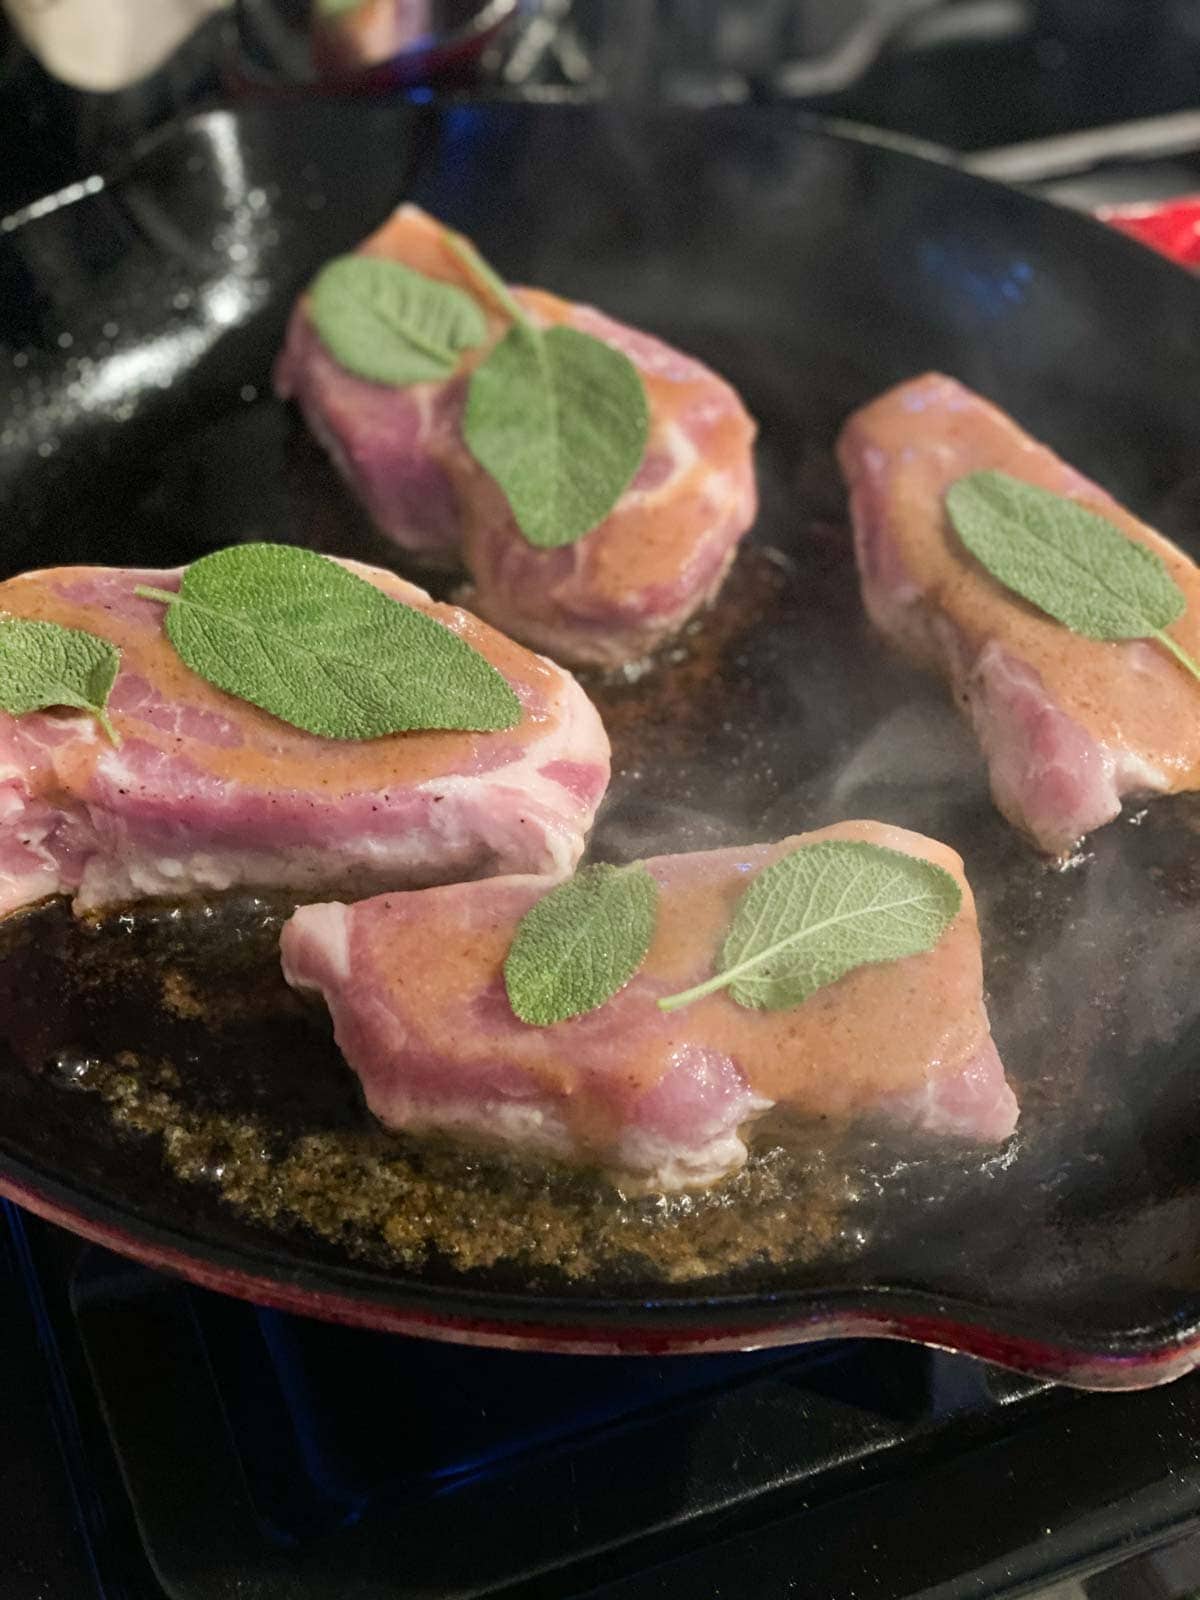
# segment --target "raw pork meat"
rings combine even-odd
[[[363,380],[341,367],[316,336],[303,299],[297,304],[276,372],[276,391],[297,400],[313,431],[382,531],[407,550],[442,563],[461,558],[473,579],[468,601],[481,615],[515,636],[568,662],[613,665],[637,658],[679,627],[717,592],[757,506],[752,451],[755,427],[732,388],[699,363],[590,309],[539,291],[518,290],[518,299],[542,325],[564,324],[598,337],[628,355],[643,377],[651,412],[651,432],[641,467],[629,489],[604,521],[576,544],[555,550],[536,549],[523,538],[496,483],[474,460],[460,436],[469,372],[488,351],[471,352],[451,380],[396,388]],[[427,275],[479,291],[448,246],[442,225],[408,205],[362,245],[362,252],[396,259]],[[505,320],[497,311],[490,319],[493,339],[505,332]]]
[[[62,568],[25,574],[0,585],[0,613],[86,629],[114,641],[123,654],[109,709],[123,742],[115,749],[88,714],[61,711],[0,718],[0,914],[56,893],[72,893],[77,909],[242,886],[359,893],[516,871],[561,878],[573,868],[609,776],[609,745],[597,713],[572,677],[456,608],[433,604],[422,591],[388,573],[355,565],[361,576],[461,633],[503,673],[521,699],[525,717],[515,729],[495,733],[411,732],[364,742],[333,741],[307,734],[208,684],[182,664],[164,634],[162,604],[135,597],[135,585],[178,588],[179,573],[90,567]]]
[[[777,1104],[808,1118],[846,1119],[868,1115],[987,1143],[1005,1139],[1015,1127],[1017,1107],[992,1040],[983,1003],[979,937],[974,905],[958,856],[934,840],[878,823],[857,821],[768,845],[651,859],[647,866],[661,888],[656,936],[641,972],[607,1004],[584,1016],[542,1029],[519,1022],[509,1006],[501,970],[518,923],[548,886],[525,876],[381,897],[355,905],[319,904],[299,908],[282,932],[283,969],[291,985],[323,993],[344,1055],[361,1080],[369,1108],[390,1128],[460,1133],[572,1160],[599,1163],[638,1187],[667,1190],[710,1184],[745,1161],[744,1126]],[[707,977],[746,876],[806,842],[827,838],[864,840],[931,859],[953,873],[963,887],[963,908],[934,951],[856,970],[791,1010],[766,1012],[740,1008],[722,991],[668,1014],[654,1003]]]
[[[1049,854],[1064,855],[1087,833],[1118,815],[1124,797],[1200,787],[1200,686],[1160,645],[1145,641],[1099,642],[1075,634],[1009,592],[972,559],[956,537],[943,506],[945,491],[956,479],[979,470],[995,469],[1086,504],[1161,557],[1188,598],[1188,609],[1171,633],[1194,656],[1200,655],[1200,574],[1191,560],[980,397],[950,378],[930,373],[889,391],[849,418],[837,448],[847,482],[864,604],[874,623],[910,656],[944,675],[971,720],[987,761],[993,797],[1000,811]]]

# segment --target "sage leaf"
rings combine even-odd
[[[616,994],[640,969],[653,938],[657,907],[657,884],[643,864],[627,866],[595,865],[582,868],[574,877],[539,900],[521,920],[503,970],[511,1008],[522,1021],[543,1027],[591,1012]]]
[[[323,268],[312,285],[310,303],[312,320],[322,342],[343,368],[377,383],[399,386],[446,379],[455,372],[461,353],[482,343],[488,334],[484,313],[471,296],[455,286],[428,277],[399,262],[372,256],[348,255],[334,259]]]
[[[467,272],[494,301],[499,310],[516,322],[535,329],[535,325],[524,308],[501,277],[485,260],[470,240],[447,228],[444,234],[445,243]]]
[[[68,628],[49,621],[2,618],[0,622],[0,706],[13,717],[60,706],[91,712],[114,746],[121,742],[107,712],[107,702],[120,666],[120,653],[112,643],[83,630]]]
[[[661,1009],[671,1012],[723,987],[743,1007],[777,1011],[799,1005],[815,992],[861,966],[896,959],[932,949],[961,909],[961,889],[952,874],[926,860],[863,841],[831,839],[803,846],[758,872],[740,899],[722,949],[717,974],[692,989],[657,1001]]]
[[[472,376],[464,419],[464,439],[474,458],[498,483],[526,540],[541,549],[576,543],[607,516],[631,482],[643,458],[649,433],[649,410],[641,377],[627,356],[589,335],[563,326],[540,330],[522,319],[514,325]]]
[[[332,739],[364,740],[410,730],[497,730],[515,726],[522,716],[519,700],[505,678],[471,645],[426,613],[397,600],[334,561],[298,547],[261,543],[237,546],[202,557],[185,570],[178,593],[139,586],[137,594],[167,604],[166,632],[179,657],[205,680],[307,732]]]
[[[1157,638],[1191,674],[1200,677],[1198,664],[1164,630],[1184,614],[1187,600],[1160,557],[1151,549],[1127,537],[1112,521],[1082,504],[997,471],[980,471],[954,482],[944,497],[950,520],[966,548],[1002,584],[1075,633],[1098,641]]]

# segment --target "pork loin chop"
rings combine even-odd
[[[519,1021],[508,1003],[502,968],[519,922],[548,886],[526,876],[380,897],[356,905],[318,904],[301,907],[283,929],[281,949],[288,983],[324,995],[341,1050],[361,1080],[369,1109],[389,1128],[462,1134],[560,1158],[604,1165],[626,1182],[661,1191],[707,1185],[744,1163],[746,1125],[776,1104],[809,1119],[871,1116],[982,1142],[1003,1141],[1014,1129],[1018,1110],[992,1040],[983,1003],[979,937],[973,901],[957,854],[933,840],[882,824],[858,821],[766,845],[651,859],[646,865],[661,889],[656,934],[642,971],[608,1003],[588,1014],[543,1029]],[[960,913],[932,952],[856,970],[789,1011],[744,1010],[721,991],[669,1014],[655,1002],[709,976],[728,921],[749,876],[801,844],[827,838],[861,839],[932,860],[954,874],[964,891]]]
[[[612,665],[641,657],[715,595],[757,508],[752,449],[755,427],[732,388],[699,363],[593,310],[539,291],[516,290],[517,298],[541,326],[565,325],[592,335],[626,354],[641,373],[649,404],[651,435],[638,473],[610,515],[578,543],[554,550],[536,548],[524,539],[497,484],[472,458],[461,431],[469,374],[506,329],[506,320],[492,307],[489,344],[466,355],[453,379],[398,388],[366,381],[340,366],[317,336],[303,298],[295,309],[275,376],[277,393],[297,400],[311,428],[381,530],[409,552],[444,563],[462,560],[473,580],[467,603],[496,626],[563,661]],[[407,205],[361,246],[363,253],[397,260],[426,275],[478,292],[438,222]]]
[[[0,914],[56,893],[72,894],[78,910],[143,898],[248,887],[359,893],[516,871],[558,879],[571,871],[608,780],[609,744],[596,711],[572,677],[455,607],[436,605],[422,591],[388,573],[348,563],[387,593],[424,610],[465,638],[505,675],[522,703],[523,721],[502,733],[410,732],[358,743],[311,736],[208,684],[182,664],[164,633],[162,604],[134,596],[137,584],[176,590],[180,573],[75,566],[28,573],[0,584],[0,615],[51,621],[104,636],[120,648],[123,660],[108,706],[122,743],[116,749],[87,713],[58,711],[13,717],[0,713]]]
[[[955,535],[944,508],[944,493],[956,479],[990,468],[1083,503],[1160,556],[1187,598],[1188,608],[1171,633],[1194,657],[1200,650],[1200,574],[1192,561],[986,401],[950,378],[930,373],[889,391],[848,419],[838,444],[838,457],[847,482],[864,604],[875,625],[908,655],[943,675],[971,720],[987,762],[993,797],[1001,812],[1049,854],[1066,855],[1084,835],[1117,816],[1124,798],[1200,787],[1200,686],[1159,645],[1145,641],[1101,642],[1074,634],[1003,587],[970,556]]]

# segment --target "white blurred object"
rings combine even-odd
[[[75,87],[90,91],[109,92],[125,88],[153,72],[212,14],[224,8],[229,0],[0,0],[19,34],[51,75]]]

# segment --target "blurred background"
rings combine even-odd
[[[428,92],[525,97],[635,98],[692,103],[781,99],[966,154],[997,175],[1064,185],[1067,199],[1150,199],[1200,185],[1200,5],[1194,0],[536,0],[0,0],[0,216],[119,162],[146,132],[191,108],[274,98]]]

